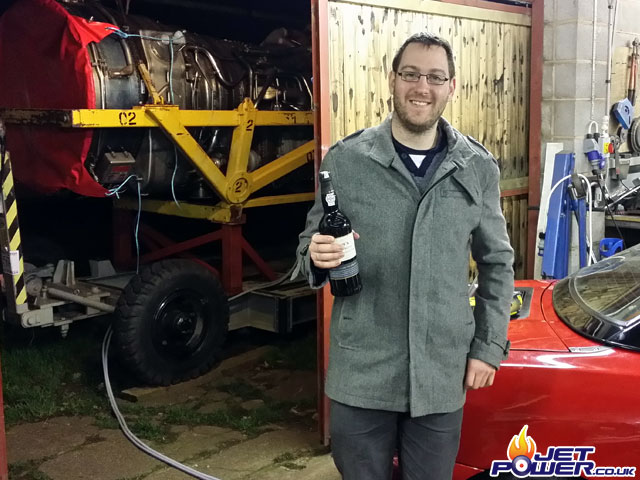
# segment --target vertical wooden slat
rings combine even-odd
[[[502,96],[502,109],[503,115],[501,125],[501,131],[500,135],[502,156],[504,168],[504,178],[514,178],[514,169],[513,158],[511,148],[512,141],[515,136],[509,130],[512,119],[512,98],[514,91],[512,61],[514,39],[512,35],[512,28],[508,25],[503,25],[504,34],[503,41],[503,59],[504,77]]]
[[[502,143],[503,121],[505,108],[504,103],[505,74],[504,69],[504,25],[500,24],[495,24],[494,41],[496,42],[495,57],[495,76],[493,80],[494,84],[494,89],[496,100],[496,107],[494,129],[494,142],[497,156],[502,165],[502,169],[505,173],[503,178],[508,178],[508,167],[505,163],[504,153],[502,149]]]
[[[344,60],[342,17],[342,8],[330,2],[329,12],[331,25],[329,29],[330,68],[331,90],[331,144],[345,136],[344,122],[347,116],[344,101],[344,76],[335,72],[342,72]]]
[[[345,134],[349,135],[357,130],[356,121],[357,113],[355,98],[355,89],[357,86],[355,74],[356,64],[355,52],[356,40],[356,36],[359,29],[357,9],[367,8],[365,7],[352,5],[344,10],[344,25],[350,27],[343,29],[344,39],[343,48],[345,53],[343,65],[344,77],[344,89],[343,96],[346,108],[345,127]]]
[[[440,35],[451,43],[456,57],[457,77],[456,93],[450,105],[445,109],[444,116],[463,133],[479,139],[501,162],[503,179],[526,177],[529,170],[528,154],[529,108],[528,102],[530,27],[512,24],[502,24],[494,21],[429,14],[414,11],[406,12],[391,8],[375,7],[333,0],[328,3],[330,12],[331,118],[331,138],[333,142],[359,129],[380,123],[390,113],[392,100],[387,87],[387,80],[394,53],[405,39],[416,32],[427,31]],[[525,222],[522,215],[521,200],[502,201],[508,211],[512,244],[519,253],[526,250],[521,244],[522,226]]]
[[[515,258],[514,261],[514,267],[516,278],[522,278],[524,267],[524,263],[519,246],[520,208],[520,202],[518,197],[512,197],[511,228],[511,242],[514,247]]]
[[[487,109],[485,114],[486,122],[488,128],[486,146],[496,159],[500,159],[500,153],[497,148],[496,136],[498,117],[498,110],[499,100],[496,82],[498,69],[497,58],[499,43],[496,38],[497,28],[497,24],[492,22],[487,24],[487,40],[489,43],[490,61],[486,64],[487,80]]]
[[[451,38],[450,42],[456,56],[456,67],[458,72],[457,77],[457,87],[455,95],[452,101],[452,117],[450,118],[451,124],[458,129],[462,125],[464,113],[463,108],[464,104],[462,99],[463,85],[464,78],[462,80],[461,69],[465,58],[464,51],[462,47],[462,36],[460,30],[461,19],[454,18],[450,27],[450,32]]]
[[[488,73],[485,66],[488,60],[487,55],[487,37],[485,33],[486,26],[486,22],[479,22],[476,32],[478,45],[478,83],[477,93],[478,95],[478,139],[481,143],[486,144],[487,136],[486,114],[487,108],[487,93],[486,82]]]
[[[517,278],[527,278],[527,270],[526,272],[528,255],[527,236],[528,228],[528,199],[525,197],[520,200],[520,214],[519,237],[518,248],[520,255],[523,259],[523,267],[522,276]]]

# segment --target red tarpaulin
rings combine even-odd
[[[48,109],[95,108],[96,104],[92,70],[86,45],[91,42],[98,42],[113,32],[107,29],[113,25],[90,21],[71,15],[54,0],[19,0],[0,17],[0,108],[29,108]],[[93,131],[89,129],[74,130],[48,126],[22,126],[8,125],[7,140],[16,181],[42,193],[51,193],[65,188],[82,195],[93,196],[104,196],[106,190],[91,178],[83,165],[90,147]]]

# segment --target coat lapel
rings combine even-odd
[[[398,155],[393,145],[391,129],[391,114],[376,128],[375,137],[370,153],[370,157],[385,167],[395,170],[403,177],[409,187],[416,196],[419,195],[419,190],[414,180]]]

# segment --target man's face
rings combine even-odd
[[[429,84],[425,77],[420,77],[419,82],[408,82],[392,71],[389,76],[389,87],[393,96],[394,112],[394,119],[399,120],[399,125],[410,132],[419,134],[431,129],[438,121],[455,90],[455,79],[447,80],[441,85]],[[427,46],[417,43],[412,43],[407,46],[402,55],[397,72],[415,72],[423,74],[433,74],[450,79],[446,50],[439,46]]]

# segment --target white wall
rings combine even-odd
[[[609,8],[609,0],[545,0],[544,57],[542,116],[542,142],[562,142],[566,149],[576,152],[576,162],[579,172],[591,171],[582,152],[582,144],[590,119],[602,124],[602,118],[613,103],[621,99],[616,97],[625,93],[629,73],[624,70],[628,48],[635,37],[640,37],[640,0],[618,0],[618,10],[611,61],[619,60],[613,69],[610,104],[605,107],[607,68]],[[594,11],[597,5],[597,15],[595,27],[595,71],[592,78],[593,59]]]

